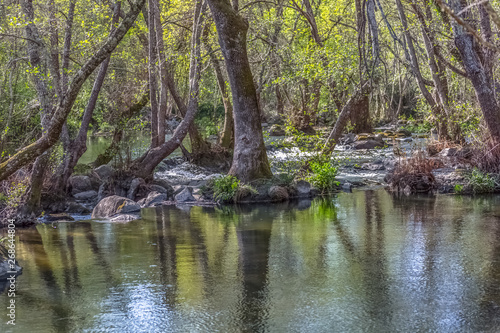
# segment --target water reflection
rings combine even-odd
[[[24,267],[23,275],[18,278],[17,325],[6,332],[80,332],[84,331],[165,332],[210,332],[214,331],[267,332],[356,332],[437,331],[441,332],[494,331],[500,328],[500,197],[463,198],[442,196],[394,197],[382,191],[360,191],[327,199],[279,204],[216,208],[188,207],[157,207],[143,211],[143,220],[124,224],[109,224],[88,221],[39,226],[35,229],[17,230],[18,258]],[[9,300],[4,292],[0,297],[0,307],[6,307]]]

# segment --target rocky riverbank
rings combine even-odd
[[[104,219],[114,222],[127,221],[140,218],[140,209],[164,205],[215,205],[213,196],[206,184],[223,175],[212,170],[191,164],[180,157],[165,159],[158,167],[153,180],[148,183],[140,178],[125,178],[109,165],[104,165],[85,175],[76,175],[70,178],[71,194],[68,198],[49,198],[44,206],[46,213],[42,219],[47,222],[72,220],[86,218]],[[339,173],[336,179],[340,182],[339,190],[350,191],[355,188],[387,187],[387,177],[401,160],[408,157],[417,149],[422,149],[426,144],[426,139],[419,135],[412,135],[404,130],[380,129],[377,134],[346,134],[336,148],[334,156],[339,166]],[[319,195],[319,191],[303,180],[284,185],[277,179],[255,183],[251,185],[258,191],[245,193],[239,198],[238,203],[280,201],[301,198],[309,198]],[[444,166],[433,171],[436,181],[436,191],[443,193],[451,193],[455,184],[465,184],[462,170],[468,166],[458,163],[454,157],[455,152],[448,149],[439,153],[439,157]],[[295,148],[284,147],[282,143],[286,138],[280,137],[267,147],[271,164],[301,158],[305,155]]]

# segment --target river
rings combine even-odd
[[[13,329],[2,323],[2,332],[326,332],[497,332],[500,328],[500,197],[420,196],[397,198],[382,190],[338,194],[332,197],[282,204],[234,206],[215,208],[176,206],[143,209],[142,220],[121,224],[104,223],[90,220],[55,224],[43,224],[31,229],[16,230],[17,257],[25,272],[17,278],[16,325]],[[4,290],[0,296],[0,319],[6,322],[9,298]]]

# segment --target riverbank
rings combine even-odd
[[[142,179],[120,179],[112,166],[104,165],[84,175],[71,176],[71,195],[64,198],[45,198],[43,222],[65,221],[92,218],[102,219],[115,222],[128,221],[140,218],[140,209],[167,205],[212,206],[217,204],[210,189],[213,180],[224,176],[214,168],[205,168],[189,163],[181,157],[173,157],[162,161],[156,170],[153,181],[147,183]],[[428,140],[420,134],[412,134],[401,130],[383,129],[376,134],[345,135],[335,150],[333,158],[339,169],[336,179],[339,183],[336,191],[349,192],[356,188],[370,189],[388,187],[388,177],[397,165],[411,156],[415,151],[425,149]],[[305,180],[290,181],[285,184],[279,179],[280,175],[276,165],[307,157],[308,152],[302,152],[299,148],[284,144],[291,139],[286,137],[275,137],[267,147],[269,158],[277,176],[273,180],[252,184],[253,189],[241,194],[237,203],[274,202],[317,197],[321,192]],[[467,182],[463,173],[469,166],[463,163],[457,150],[444,149],[435,156],[442,166],[431,171],[435,180],[434,193],[454,193],[457,185],[465,189]]]

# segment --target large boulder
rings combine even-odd
[[[105,164],[100,166],[93,170],[98,175],[101,180],[105,180],[109,179],[113,177],[115,172],[113,168],[110,166]]]
[[[135,212],[139,212],[141,208],[139,204],[131,200],[124,197],[113,195],[103,199],[97,204],[92,213],[92,218],[98,218],[109,217],[113,216],[117,214],[123,214]]]
[[[192,188],[190,187],[185,187],[181,192],[176,195],[175,196],[175,201],[180,202],[191,202],[196,201],[192,194]]]
[[[70,177],[69,181],[72,188],[72,194],[76,194],[82,192],[90,191],[92,190],[92,186],[90,178],[88,176],[84,176],[78,175],[80,176],[74,176]]]

